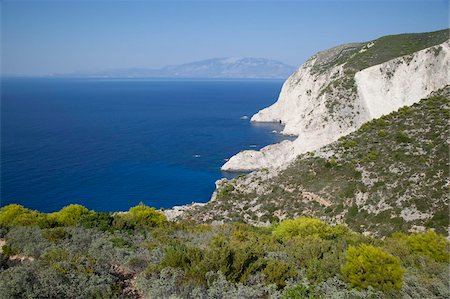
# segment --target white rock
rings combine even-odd
[[[412,105],[436,90],[450,84],[450,42],[446,41],[442,44],[419,51],[407,56],[394,59],[365,69],[356,73],[354,77],[356,86],[356,92],[324,92],[325,88],[334,80],[344,76],[342,65],[330,68],[322,73],[315,72],[313,66],[325,63],[346,49],[354,47],[354,44],[344,45],[319,53],[306,62],[292,75],[284,83],[277,102],[252,116],[251,121],[258,122],[278,122],[286,125],[281,133],[299,136],[293,141],[285,141],[267,146],[258,151],[246,150],[239,153],[232,157],[220,168],[225,171],[249,171],[265,168],[275,168],[284,167],[301,153],[318,149],[354,131],[364,123],[370,120],[392,112],[406,105]],[[331,112],[330,106],[334,104],[340,105],[338,111]],[[441,46],[441,50],[437,56],[434,49]],[[368,44],[365,48],[370,48],[373,44]]]

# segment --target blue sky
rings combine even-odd
[[[370,40],[383,35],[410,32],[432,31],[449,27],[449,0],[401,1],[204,1],[15,1],[2,0],[1,5],[1,43],[2,73],[36,75],[77,71],[135,67],[153,68],[216,57],[243,56],[270,58],[294,65],[299,65],[315,52],[346,42]]]

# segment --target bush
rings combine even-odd
[[[233,184],[231,183],[227,183],[218,191],[217,196],[219,198],[225,197],[226,196],[230,194],[235,189]]]
[[[81,217],[88,214],[89,210],[83,206],[81,205],[76,204],[72,204],[62,208],[59,212],[55,212],[48,215],[49,219],[54,222],[58,225],[67,226],[72,226],[77,224]]]
[[[340,273],[341,266],[345,258],[345,249],[347,241],[346,239],[338,240],[326,240],[318,238],[296,238],[286,244],[286,253],[292,258],[291,263],[295,265],[298,268],[303,269],[309,282],[314,283],[318,283],[323,281]]]
[[[363,288],[366,289],[370,286],[384,291],[399,290],[402,285],[404,271],[401,266],[399,259],[384,251],[383,249],[369,245],[362,244],[357,247],[351,246],[347,249],[346,261],[342,268],[342,272],[344,276],[353,287]]]
[[[102,231],[107,231],[112,229],[113,222],[114,218],[109,214],[111,213],[103,212],[90,212],[90,213],[81,217],[78,224],[85,228],[96,228]]]
[[[33,211],[23,207],[23,206],[16,204],[10,204],[0,209],[0,225],[5,227],[20,226],[27,226],[38,225],[45,226],[45,215],[36,211]]]
[[[156,209],[143,205],[145,204],[141,203],[138,206],[130,208],[129,212],[133,219],[137,222],[145,226],[156,226],[161,224],[167,221],[167,220],[164,214],[155,210]]]
[[[8,268],[0,273],[0,298],[118,298],[117,289],[113,285],[115,277],[95,274],[87,274],[72,270],[65,272],[53,267],[49,267],[39,262],[32,263],[24,263],[18,266]]]
[[[12,227],[6,237],[7,244],[14,248],[19,252],[24,255],[31,256],[36,258],[40,256],[43,252],[49,248],[51,244],[42,236],[42,230],[37,227],[18,226],[18,227]]]
[[[374,150],[372,150],[368,152],[366,156],[366,159],[370,161],[375,161],[378,157],[378,153]]]
[[[331,159],[329,161],[328,159],[325,163],[325,166],[328,168],[333,168],[337,166],[338,166],[338,164],[336,160],[335,159]]]
[[[378,135],[379,137],[383,137],[387,136],[387,132],[383,129],[382,129],[378,131]]]
[[[348,233],[348,229],[344,226],[340,225],[332,226],[319,219],[315,218],[304,217],[300,217],[295,219],[288,219],[281,222],[275,227],[273,231],[273,235],[280,239],[285,240],[290,239],[294,237],[315,237],[327,239],[331,239],[339,237],[344,235]]]
[[[153,208],[147,206],[142,203],[138,204],[140,205],[130,208],[128,213],[123,213],[115,215],[113,224],[116,229],[133,229],[137,227],[145,228],[148,227],[154,227],[162,224],[166,222],[167,220],[164,214],[158,211]]]
[[[286,286],[286,281],[291,278],[295,276],[297,271],[294,270],[292,266],[288,263],[283,261],[273,260],[268,260],[262,273],[265,278],[265,282],[268,284],[275,284],[280,290]]]
[[[316,298],[315,295],[315,291],[313,286],[303,285],[305,284],[300,284],[295,286],[285,289],[283,293],[283,299],[312,299]]]
[[[403,131],[399,131],[398,133],[397,131],[397,135],[396,137],[397,141],[403,143],[407,143],[411,142],[411,138],[404,132]]]
[[[351,139],[348,139],[342,142],[342,146],[346,149],[348,149],[353,147],[357,145],[357,142]]]
[[[48,229],[46,230],[42,230],[42,236],[47,240],[50,242],[55,243],[60,240],[62,240],[69,237],[70,235],[70,233],[65,229],[61,227],[57,227],[57,228]]]
[[[2,252],[4,256],[9,257],[17,254],[20,252],[17,249],[8,244],[6,244],[2,246]]]
[[[397,234],[396,237],[397,238],[405,240],[408,246],[412,253],[420,254],[429,256],[438,262],[446,262],[450,261],[449,252],[449,243],[444,236],[438,234],[431,230],[424,233],[417,233],[407,236],[403,234]]]
[[[316,286],[315,291],[317,298],[338,299],[346,298],[357,299],[367,299],[371,298],[376,299],[387,297],[380,292],[381,291],[377,291],[370,287],[368,289],[360,290],[352,288],[347,284],[336,277],[332,277],[320,283]],[[411,298],[417,298],[416,296]]]

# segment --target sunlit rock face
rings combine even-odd
[[[251,122],[282,122],[285,126],[282,134],[297,135],[297,139],[267,146],[258,151],[245,150],[230,158],[221,168],[225,171],[247,171],[265,168],[279,168],[285,166],[301,153],[317,149],[334,141],[354,131],[366,122],[396,110],[405,105],[412,105],[436,90],[450,84],[450,44],[448,40],[437,45],[360,69],[358,63],[358,55],[370,53],[379,40],[368,43],[345,44],[316,54],[307,61],[292,75],[284,83],[277,102],[253,115]]]

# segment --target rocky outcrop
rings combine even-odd
[[[379,42],[377,40],[369,43],[344,45],[316,54],[300,67],[284,84],[277,102],[271,106],[260,111],[250,119],[255,122],[280,122],[286,126],[281,133],[299,136],[295,140],[267,146],[258,151],[250,150],[243,151],[232,157],[221,168],[225,171],[247,171],[265,168],[283,168],[300,154],[321,148],[354,131],[367,121],[396,110],[402,106],[414,104],[435,90],[442,88],[450,83],[450,45],[449,41],[380,63],[368,67],[364,64],[358,65],[358,55],[367,54]]]

